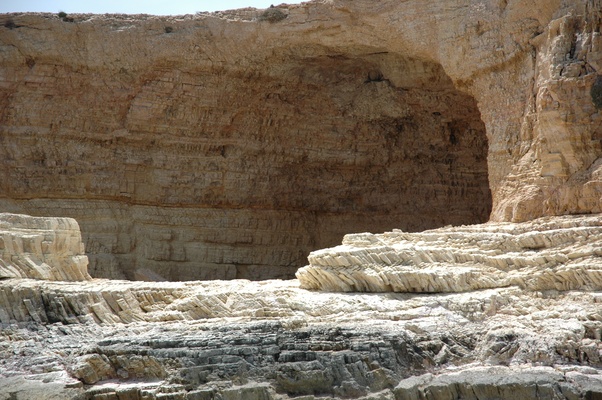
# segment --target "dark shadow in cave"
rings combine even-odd
[[[320,120],[315,124],[305,124],[301,133],[274,129],[267,134],[288,161],[273,173],[273,191],[275,198],[280,199],[279,207],[302,210],[298,223],[304,225],[311,240],[294,264],[296,268],[302,266],[309,251],[339,244],[344,234],[358,232],[380,232],[396,229],[419,231],[443,226],[482,223],[488,221],[492,201],[488,183],[486,130],[474,98],[457,90],[440,65],[382,52],[362,55],[317,56],[291,62],[290,68],[299,81],[278,93],[278,98],[299,105],[296,110],[304,121]],[[236,277],[252,278],[245,270]]]
[[[71,119],[64,117],[60,124],[22,131],[19,120],[7,115],[3,125],[15,127],[0,138],[6,176],[4,181],[5,209],[40,216],[64,216],[76,218],[81,228],[92,276],[106,278],[187,280],[292,278],[297,269],[305,265],[310,251],[340,244],[344,234],[367,231],[377,233],[394,229],[416,231],[448,225],[472,224],[486,222],[492,207],[487,168],[487,136],[474,98],[457,90],[440,65],[388,52],[369,50],[344,52],[306,46],[269,51],[270,56],[258,60],[257,69],[229,67],[220,74],[196,68],[163,71],[155,77],[132,77],[86,90],[89,79],[84,70],[79,75],[66,74],[57,84],[70,88],[39,105],[49,109],[48,115],[61,115],[63,109],[74,109]],[[94,93],[95,97],[115,100],[114,108],[86,106],[84,95],[75,107],[70,93]],[[207,100],[206,87],[218,88],[219,96]],[[126,95],[116,99],[115,85]],[[45,193],[45,198],[32,198],[32,193]],[[23,84],[20,91],[37,90]]]

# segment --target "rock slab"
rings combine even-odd
[[[87,271],[88,260],[85,254],[79,227],[76,221],[70,218],[47,218],[5,213],[0,213],[0,279],[13,278],[29,278],[56,281],[79,281],[91,279]]]
[[[441,228],[417,233],[409,233],[398,230],[381,234],[362,233],[346,235],[341,246],[312,252],[308,257],[310,264],[296,272],[303,288],[332,291],[403,292],[421,292],[426,293],[471,291],[485,288],[517,286],[530,290],[602,290],[602,220],[599,215],[544,218],[518,224],[500,223],[490,223],[479,225]]]

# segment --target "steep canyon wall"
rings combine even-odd
[[[289,277],[303,264],[309,251],[339,243],[344,233],[401,229],[413,231],[447,225],[478,223],[488,219],[520,221],[546,215],[599,211],[597,108],[591,97],[600,61],[599,1],[552,1],[524,5],[519,1],[397,2],[326,1],[279,7],[270,15],[251,9],[205,15],[176,17],[71,15],[72,23],[50,14],[2,15],[0,95],[1,207],[7,212],[76,217],[82,229],[93,277],[148,278],[156,274],[169,280]]]

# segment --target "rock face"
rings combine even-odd
[[[602,397],[602,328],[599,215],[561,217],[557,215],[600,212],[600,111],[602,104],[601,0],[469,1],[332,1],[187,17],[4,15],[0,30],[0,208],[4,211],[78,218],[95,276],[159,280],[291,276],[310,250],[338,243],[343,233],[404,229],[378,235],[348,235],[342,246],[314,252],[297,280],[156,282],[87,279],[83,252],[73,219],[3,215],[0,288],[0,398],[283,400],[292,398],[433,399],[479,398],[590,399]],[[427,228],[482,222],[491,223],[408,233]]]
[[[352,44],[340,50],[311,39],[301,40],[298,23],[307,34],[320,26],[304,14],[315,11],[330,19],[343,12],[318,4],[286,9],[288,18],[280,22],[236,21],[216,16],[149,18],[78,16],[72,24],[51,15],[8,15],[15,26],[3,29],[2,95],[5,99],[0,116],[2,169],[5,176],[0,188],[2,208],[9,211],[74,217],[81,223],[93,276],[134,279],[138,269],[147,268],[169,280],[292,277],[311,250],[336,245],[345,233],[394,229],[420,230],[444,225],[487,221],[491,206],[486,164],[487,138],[474,97],[459,92],[439,64],[370,45]]]
[[[516,192],[516,177],[529,173],[529,188],[543,187],[531,161],[528,171],[515,167],[525,151],[539,147],[526,120],[535,121],[539,111],[528,107],[532,92],[552,83],[541,71],[566,63],[550,55],[561,34],[555,30],[556,19],[574,13],[575,36],[593,43],[583,53],[594,66],[596,58],[594,4],[541,1],[525,7],[518,3],[482,2],[474,5],[412,2],[318,2],[279,8],[286,18],[276,21],[256,10],[182,17],[73,16],[69,23],[53,15],[5,15],[2,30],[2,104],[0,117],[2,169],[2,208],[7,211],[75,217],[82,227],[93,276],[134,278],[138,269],[146,268],[167,279],[291,277],[310,251],[338,244],[345,233],[399,229],[408,231],[486,221],[492,209],[494,219],[525,219],[545,214],[523,198],[536,190]],[[582,85],[584,90],[566,99],[572,106],[597,115],[589,94],[595,73],[573,78],[558,77],[566,85]],[[590,158],[595,157],[597,147],[585,145]],[[549,210],[558,213],[583,210],[579,208]]]
[[[90,279],[87,269],[88,260],[84,253],[84,249],[78,224],[75,220],[68,218],[39,218],[23,215],[0,213],[0,279],[13,278],[30,278],[47,280],[76,281]]]
[[[464,293],[361,293],[311,292],[301,287],[305,280],[161,282],[141,282],[95,279],[73,282],[13,278],[0,281],[0,399],[211,399],[270,400],[331,398],[394,399],[542,399],[587,399],[602,395],[602,316],[600,282],[590,279],[598,256],[581,245],[580,236],[592,249],[599,250],[599,216],[584,217],[555,217],[529,223],[492,223],[479,226],[442,229],[415,234],[349,236],[347,241],[357,243],[362,239],[365,249],[355,252],[355,257],[373,255],[393,259],[381,246],[371,248],[367,243],[381,243],[401,235],[422,239],[415,242],[417,257],[455,257],[457,261],[446,266],[449,271],[463,268],[460,254],[482,255],[487,243],[494,247],[509,276],[520,260],[538,266],[534,252],[554,263],[546,268],[553,272],[550,279],[539,279],[542,269],[531,270],[532,285],[524,273],[520,279],[489,279],[487,288],[480,284],[479,268],[485,277],[491,275],[491,265],[473,263],[475,286],[440,286]],[[421,263],[396,272],[399,279],[409,281],[421,272]],[[4,220],[24,221],[41,227],[43,219],[4,215]],[[305,271],[301,274],[324,278],[323,289],[333,282],[329,274]],[[582,273],[564,273],[575,269],[580,261]],[[367,276],[373,265],[365,261]],[[326,260],[327,249],[318,254]],[[559,283],[551,289],[548,282]]]
[[[134,277],[140,268],[169,280],[291,277],[311,250],[336,245],[346,233],[400,229],[410,231],[487,221],[523,221],[543,216],[602,211],[600,172],[602,38],[600,34],[601,0],[474,1],[386,1],[382,2],[337,0],[282,7],[265,11],[249,9],[218,14],[176,17],[72,15],[66,21],[55,15],[14,14],[1,16],[0,116],[2,171],[0,206],[10,212],[75,217],[81,225],[94,277]]]
[[[403,292],[461,292],[496,287],[517,286],[531,290],[564,290],[579,289],[600,290],[602,286],[602,248],[602,220],[597,216],[572,216],[540,219],[521,224],[493,223],[472,226],[450,227],[416,233],[396,231],[376,235],[367,233],[347,235],[340,246],[311,253],[309,257],[310,265],[298,270],[297,275],[303,288],[332,291]]]

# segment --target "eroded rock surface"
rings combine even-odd
[[[491,223],[480,225],[443,228],[416,233],[397,231],[380,234],[354,234],[345,236],[342,246],[312,252],[309,257],[310,265],[299,270],[296,275],[304,288],[332,291],[411,292],[458,292],[515,285],[530,290],[564,290],[579,289],[602,290],[602,221],[599,215],[544,218],[520,224],[506,223]]]
[[[601,211],[599,168],[600,145],[599,70],[601,62],[600,0],[476,1],[342,1],[338,0],[279,7],[270,11],[256,10],[178,17],[73,15],[71,23],[51,14],[3,14],[1,33],[0,116],[2,171],[0,206],[10,212],[74,217],[81,223],[94,277],[134,278],[138,269],[147,269],[167,280],[291,277],[310,251],[338,244],[345,233],[399,229],[410,231],[487,221],[523,221],[542,216]]]
[[[13,278],[30,278],[55,281],[78,281],[90,279],[87,269],[88,261],[81,238],[81,234],[77,222],[70,218],[46,218],[4,213],[0,213],[0,279]]]
[[[129,391],[137,398],[199,398],[214,398],[225,393],[247,400],[246,393],[258,392],[261,399],[282,399],[303,395],[342,398],[413,398],[410,393],[420,393],[449,380],[435,377],[486,364],[519,367],[533,363],[549,367],[555,381],[564,381],[572,393],[583,393],[575,375],[590,385],[599,380],[601,316],[599,292],[524,291],[516,287],[484,290],[458,294],[359,294],[307,292],[294,281],[250,281],[167,283],[140,283],[98,280],[79,283],[46,282],[31,280],[0,281],[2,320],[0,348],[1,382],[49,382],[66,385],[64,394],[77,390],[93,398]],[[506,373],[513,379],[523,379],[528,386],[534,384],[520,370]],[[21,304],[25,298],[34,299],[35,312]],[[419,383],[409,385],[405,379],[426,374]],[[8,393],[3,383],[0,395]]]
[[[419,230],[450,224],[485,222],[492,208],[487,172],[487,138],[475,98],[458,90],[439,62],[390,48],[382,40],[362,40],[367,21],[358,32],[349,31],[349,13],[363,15],[344,4],[316,3],[282,8],[287,18],[277,22],[260,19],[261,11],[165,18],[125,16],[75,16],[72,24],[52,15],[5,15],[13,23],[3,29],[0,119],[2,170],[6,178],[0,184],[0,206],[6,211],[75,217],[82,227],[92,276],[135,279],[137,269],[148,269],[168,280],[292,277],[311,250],[336,245],[345,233],[394,229]],[[334,43],[323,34],[334,29]]]
[[[532,399],[589,399],[602,394],[602,294],[586,272],[595,269],[596,250],[599,246],[597,234],[599,216],[550,218],[523,224],[506,223],[443,229],[415,234],[416,258],[446,253],[449,259],[445,271],[463,267],[459,254],[477,254],[486,243],[498,250],[495,257],[505,261],[506,273],[512,273],[510,260],[536,266],[530,274],[535,282],[542,271],[532,259],[534,252],[556,264],[547,267],[558,287],[521,284],[530,281],[525,277],[509,281],[499,278],[492,287],[457,286],[458,293],[346,293],[303,290],[304,280],[161,282],[138,282],[96,279],[74,282],[11,278],[0,281],[0,397],[8,399],[54,398],[119,399],[246,399],[270,400],[331,398],[398,399],[512,398],[513,394]],[[348,236],[350,243],[363,238],[365,254],[382,254],[384,235]],[[491,265],[473,263],[475,283],[490,273]],[[407,268],[410,275],[421,269],[419,264]],[[578,266],[585,272],[564,274]],[[467,242],[477,247],[463,253]],[[375,266],[366,262],[366,272]],[[333,281],[325,278],[325,289]],[[553,254],[564,254],[562,261]]]

